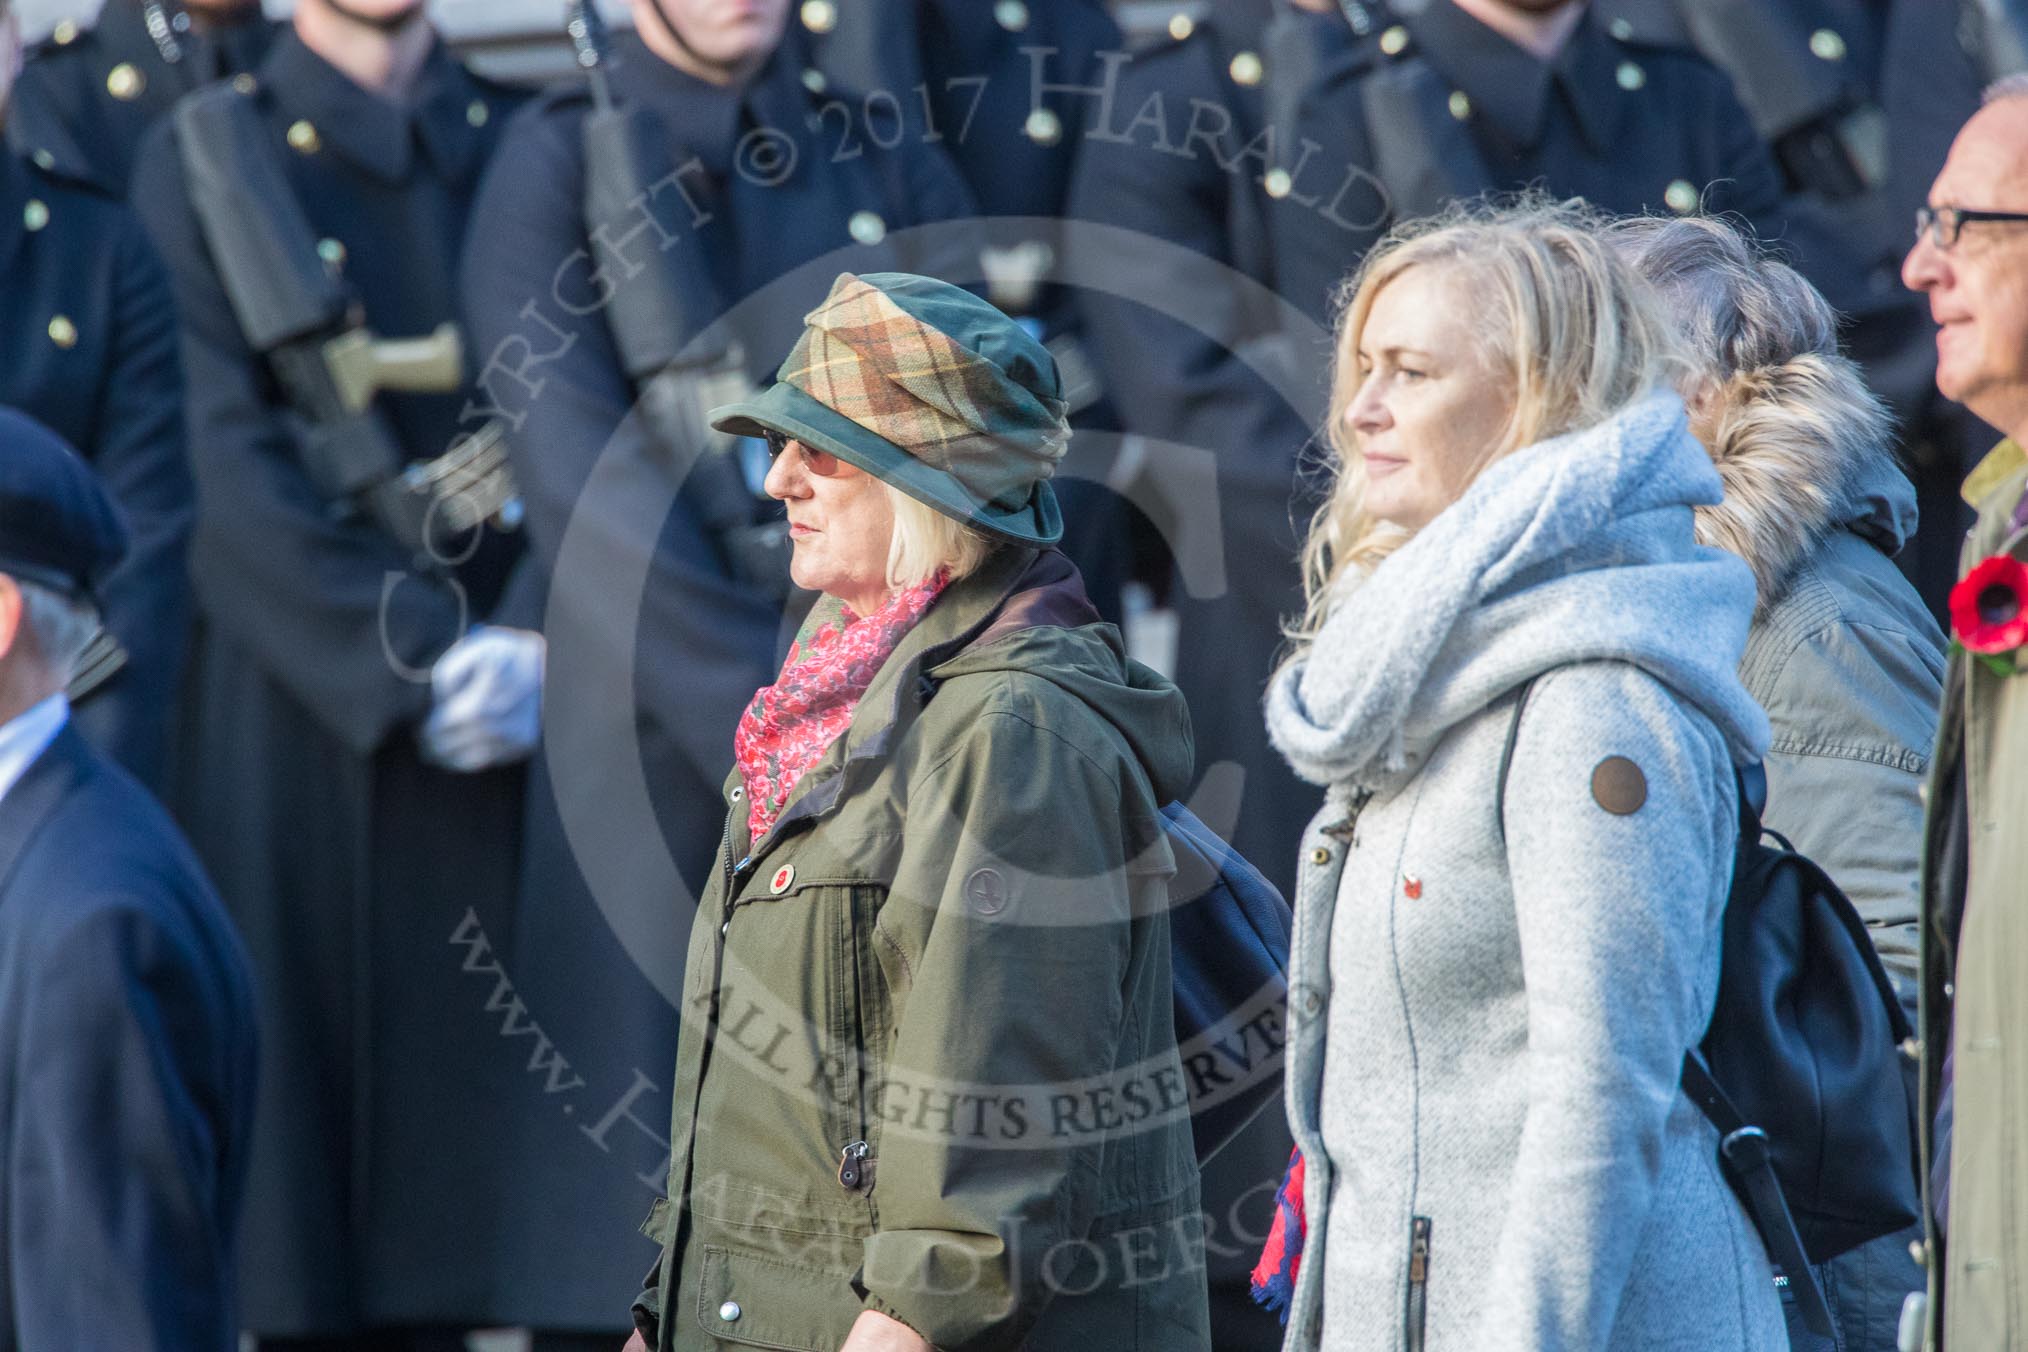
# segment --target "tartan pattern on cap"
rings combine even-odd
[[[779,371],[780,379],[919,459],[965,482],[968,467],[1017,454],[1040,462],[1038,477],[1047,478],[1067,447],[1066,405],[1061,400],[1038,396],[1008,378],[997,366],[903,309],[882,291],[850,273],[841,276],[824,303],[805,317],[805,332]],[[1027,482],[1008,501],[994,504],[1012,509],[1029,495]]]

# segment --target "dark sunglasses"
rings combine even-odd
[[[802,464],[808,471],[822,477],[828,477],[837,472],[839,461],[832,453],[815,448],[805,443],[796,443],[802,446]],[[787,446],[797,440],[777,430],[764,428],[762,432],[771,462],[780,456]]]

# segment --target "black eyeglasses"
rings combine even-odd
[[[1919,237],[1926,234],[1934,246],[1940,250],[1948,250],[1956,244],[1965,224],[1984,222],[2028,223],[2028,213],[1960,208],[1951,206],[1932,208],[1924,206],[1916,211],[1916,232]]]
[[[770,428],[762,428],[762,436],[766,443],[770,459],[778,457],[786,448],[792,438],[777,430]]]

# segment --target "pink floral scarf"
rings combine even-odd
[[[802,776],[850,725],[859,700],[903,637],[913,628],[948,583],[948,572],[942,569],[926,583],[897,593],[876,611],[862,618],[836,598],[821,597],[798,633],[776,682],[759,690],[741,720],[735,735],[735,757],[749,803],[750,841],[757,841],[772,827]]]

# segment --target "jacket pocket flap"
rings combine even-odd
[[[844,1344],[863,1305],[847,1274],[705,1245],[695,1316],[700,1328],[711,1337],[740,1344],[792,1352],[833,1352]]]

